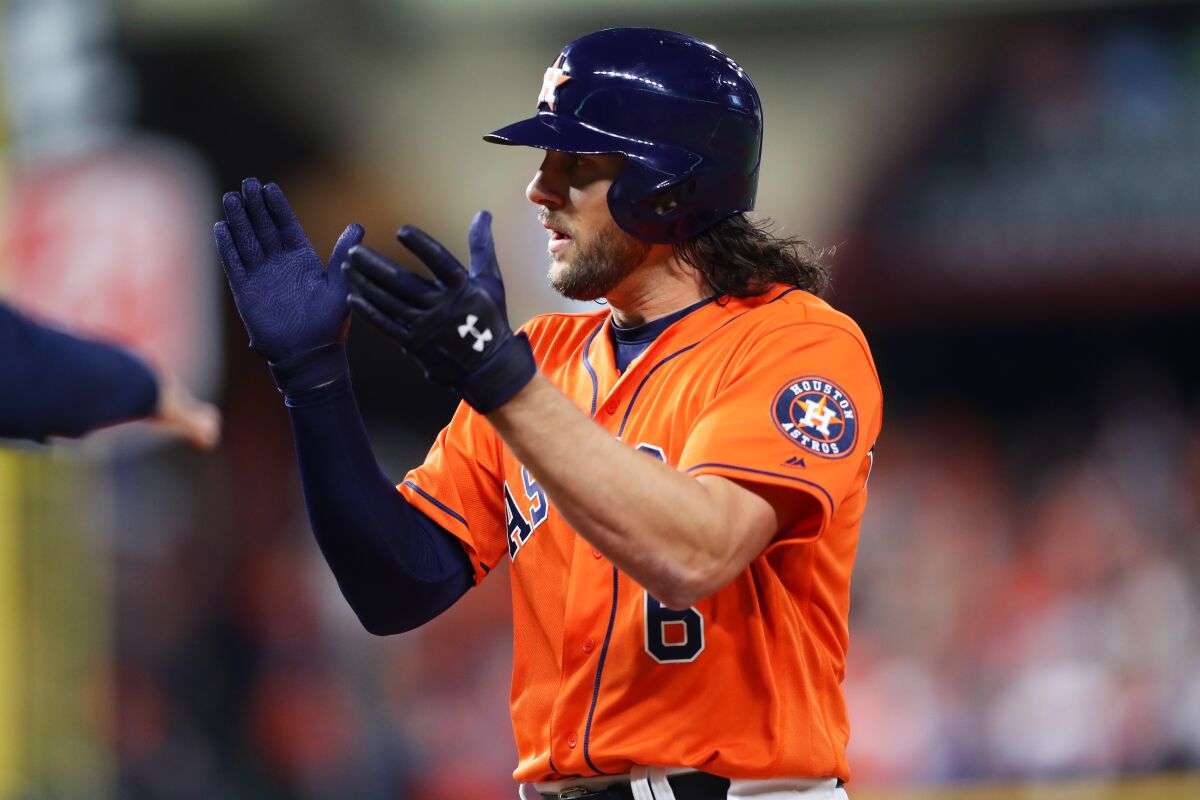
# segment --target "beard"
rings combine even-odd
[[[606,226],[584,241],[575,237],[571,230],[572,240],[570,261],[553,256],[548,278],[551,285],[562,296],[574,300],[593,300],[606,296],[638,267],[650,251],[651,245],[628,234],[610,219]]]

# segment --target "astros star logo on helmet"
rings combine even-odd
[[[538,106],[545,102],[550,111],[555,111],[556,95],[556,88],[572,78],[568,73],[569,65],[564,64],[564,57],[560,54],[552,66],[545,71],[542,87],[537,102]]]

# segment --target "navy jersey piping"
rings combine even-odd
[[[662,366],[676,357],[694,348],[729,324],[755,309],[748,309],[727,320],[715,329],[709,332],[695,342],[678,350],[664,358],[653,366],[643,378],[634,392],[627,407],[618,432],[618,438],[622,435],[638,396],[652,375]],[[768,302],[774,302],[792,291],[797,291],[793,289],[785,292]]]
[[[698,346],[703,340],[702,339],[671,354],[654,365],[644,377],[633,394],[627,407],[618,432],[618,438],[622,435],[638,396],[654,372],[671,360],[680,355]]]
[[[592,389],[591,416],[595,416],[597,408],[598,392],[598,378],[588,359],[591,344],[600,331],[604,328],[605,320],[602,320],[599,324],[588,337],[585,342],[581,358],[584,365],[592,381]]]
[[[804,484],[815,488],[820,491],[828,503],[832,512],[835,505],[828,491],[815,482],[794,476],[736,465],[717,462],[707,462],[689,467],[685,472],[689,474],[697,469],[712,467],[728,469],[780,478]]]
[[[410,480],[404,480],[401,484],[411,488],[431,503],[464,525],[469,528],[467,520],[447,506],[436,499]]]
[[[613,597],[609,621],[597,668],[592,701],[589,709],[584,738],[583,749],[585,761],[591,769],[599,775],[609,774],[598,769],[592,761],[589,754],[591,728],[598,699],[602,675],[607,653],[615,624],[619,586],[617,569],[614,565],[612,569],[613,575]]]

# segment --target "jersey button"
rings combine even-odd
[[[598,559],[602,558],[602,554],[598,549],[594,548],[593,548],[592,552],[594,559]]]
[[[609,414],[614,414],[617,410],[618,406],[618,402],[614,399],[607,401],[604,407],[604,411]]]
[[[586,653],[590,653],[594,650],[595,644],[594,639],[588,638],[583,642],[582,646],[582,650]]]
[[[568,747],[573,748],[577,747],[578,739],[576,733],[571,733],[567,738]]]

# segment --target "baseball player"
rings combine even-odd
[[[688,36],[652,29],[612,29],[568,43],[546,72],[534,116],[488,134],[485,140],[545,151],[527,193],[549,234],[550,282],[568,298],[607,300],[607,307],[581,314],[547,314],[511,331],[487,212],[478,214],[469,229],[469,267],[416,227],[401,227],[397,237],[434,275],[424,280],[363,245],[360,226],[346,228],[325,269],[277,186],[250,179],[223,199],[227,219],[216,226],[217,246],[253,345],[266,357],[290,412],[310,523],[342,590],[368,630],[380,634],[409,630],[437,615],[506,559],[510,560],[515,643],[511,706],[522,798],[780,798],[844,796],[848,723],[841,687],[846,655],[849,580],[881,413],[881,393],[871,356],[859,327],[817,297],[827,273],[796,241],[774,237],[751,221],[761,154],[762,116],[758,95],[744,71],[716,48]],[[453,386],[464,400],[426,458],[394,488],[375,463],[354,401],[346,365],[347,304],[395,338],[431,379]]]
[[[220,414],[214,406],[195,399],[183,385],[169,375],[159,374],[129,351],[108,343],[78,337],[31,320],[6,303],[0,302],[0,421],[0,438],[27,439],[41,442],[51,436],[78,437],[96,429],[126,421],[147,418],[200,449],[212,449],[220,436]]]

